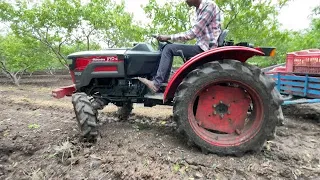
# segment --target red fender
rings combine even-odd
[[[201,53],[193,57],[177,70],[169,82],[164,94],[164,97],[163,102],[166,102],[168,98],[173,98],[176,90],[179,85],[188,73],[195,69],[197,67],[203,64],[211,61],[227,59],[231,59],[238,60],[242,62],[246,61],[250,58],[254,56],[262,56],[265,54],[264,53],[256,49],[247,47],[239,46],[224,46],[226,47],[221,47],[212,49],[208,51]]]

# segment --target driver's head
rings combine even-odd
[[[201,1],[202,0],[186,0],[186,2],[190,8],[191,7],[194,6],[194,7],[198,7],[200,5]]]

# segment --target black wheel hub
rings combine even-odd
[[[216,115],[217,115],[217,114],[223,117],[225,114],[230,114],[229,110],[229,106],[231,105],[227,105],[220,101],[220,103],[216,105],[215,103],[213,106],[214,111],[213,114]]]

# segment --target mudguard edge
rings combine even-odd
[[[201,53],[193,57],[177,70],[169,82],[164,93],[163,103],[164,101],[164,103],[169,99],[174,97],[175,92],[179,85],[187,74],[197,67],[205,63],[218,60],[229,59],[238,60],[242,62],[245,62],[250,58],[254,56],[264,56],[264,53],[256,49],[247,47],[239,46],[224,46],[226,47],[221,47],[212,49],[208,51]]]

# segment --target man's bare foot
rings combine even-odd
[[[159,89],[155,86],[153,82],[145,78],[142,78],[138,77],[138,81],[139,80],[144,84],[154,93],[156,93]]]

